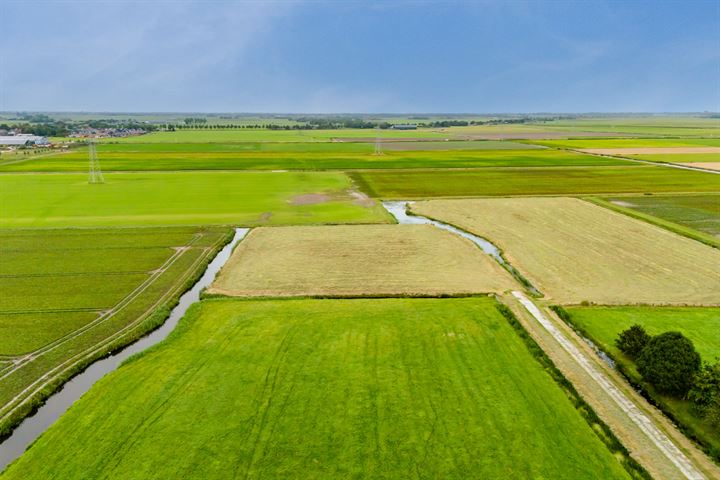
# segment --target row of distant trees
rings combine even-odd
[[[279,130],[309,130],[320,129],[327,130],[348,128],[353,129],[389,129],[394,125],[386,121],[365,120],[367,119],[341,116],[337,117],[308,117],[300,116],[292,119],[296,122],[291,124],[269,123],[246,124],[228,123],[208,123],[206,118],[189,117],[184,119],[182,123],[169,123],[164,126],[166,130],[200,129],[204,130],[223,129],[256,129]],[[418,122],[417,127],[438,128],[444,128],[458,126],[493,125],[520,124],[531,122],[553,120],[554,118],[521,117],[517,118],[491,119],[487,120],[461,120],[455,119]]]
[[[679,332],[666,332],[656,336],[649,335],[641,325],[634,325],[621,333],[616,340],[616,346],[627,356],[635,361],[638,371],[644,380],[660,392],[691,401],[697,413],[715,427],[720,427],[720,360],[716,359],[714,363],[703,363],[691,340]]]

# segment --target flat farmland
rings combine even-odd
[[[490,168],[445,171],[431,170],[375,171],[354,172],[349,174],[363,190],[373,196],[386,199],[413,199],[433,197],[457,197],[523,195],[564,195],[610,193],[681,192],[720,192],[720,175],[649,165],[633,165],[629,166],[580,167]]]
[[[623,356],[614,343],[619,333],[636,324],[643,326],[651,335],[656,335],[669,331],[679,331],[691,339],[703,359],[710,361],[720,357],[720,308],[692,307],[575,307],[567,309],[575,323],[586,331],[603,346],[605,350],[617,357]]]
[[[426,150],[430,151],[455,150],[519,150],[538,149],[542,147],[533,144],[499,140],[475,140],[459,141],[446,140],[442,141],[416,141],[418,142],[406,141],[399,142],[385,141],[381,142],[382,151],[407,150]]]
[[[713,164],[720,164],[720,153],[664,153],[662,154],[632,154],[622,155],[625,157],[656,162],[680,164],[682,165],[697,166],[703,168],[712,168]]]
[[[626,212],[641,214],[641,218],[645,219],[645,215],[658,219],[705,234],[715,240],[720,241],[720,195],[655,195],[651,196],[639,196],[605,197],[604,200],[610,202],[614,207]]]
[[[640,148],[636,147],[630,148],[597,148],[585,149],[579,150],[588,153],[607,155],[632,156],[645,156],[649,158],[654,158],[661,155],[672,156],[686,156],[690,158],[696,157],[701,158],[720,158],[720,147],[710,146],[689,146],[687,147],[660,147]]]
[[[363,226],[302,227],[260,228],[252,231],[234,251],[231,258],[221,271],[208,293],[238,296],[265,296],[430,295],[502,292],[518,287],[511,275],[470,241],[429,225],[371,225]]]
[[[117,226],[136,225],[239,224],[248,225],[296,223],[303,224],[328,223],[376,223],[390,221],[387,213],[376,203],[357,194],[353,195],[353,186],[348,177],[341,173],[243,172],[165,172],[161,173],[105,174],[106,184],[88,185],[86,175],[76,174],[0,174],[0,227]]]
[[[720,308],[628,307],[579,307],[568,309],[573,324],[580,328],[594,341],[624,366],[624,372],[638,382],[642,381],[632,360],[624,356],[617,348],[614,342],[620,332],[635,324],[642,325],[652,336],[669,331],[679,331],[689,338],[704,361],[711,363],[720,358]],[[671,411],[673,416],[709,448],[720,449],[720,429],[699,416],[687,400],[659,394],[651,389],[652,395],[661,400],[665,407]]]
[[[715,118],[681,117],[609,117],[605,118],[580,118],[568,120],[560,120],[544,123],[544,127],[550,129],[555,128],[569,130],[577,130],[589,132],[607,132],[625,134],[691,137],[720,137],[720,120]]]
[[[578,199],[570,198],[504,198],[469,200],[436,200],[412,204],[413,212],[453,224],[489,239],[501,248],[512,264],[552,301],[567,304],[576,304],[585,301],[601,304],[691,304],[720,305],[720,251],[671,232]]]
[[[697,168],[702,168],[707,170],[720,171],[720,161],[713,161],[709,162],[707,161],[705,162],[689,162],[681,163],[681,165]]]
[[[112,150],[98,153],[103,171],[222,170],[336,170],[359,169],[435,168],[558,166],[609,165],[629,165],[629,161],[570,152],[541,149],[523,148],[524,144],[517,144],[519,149],[453,149],[451,145],[445,150],[430,147],[433,142],[397,142],[386,145],[382,155],[374,155],[374,145],[355,143],[328,143],[288,144],[296,147],[298,151],[263,149],[248,152],[228,150],[215,151],[210,143],[208,151],[197,151],[198,144],[182,144],[188,149],[159,149],[165,144],[126,144],[110,145]],[[13,172],[84,172],[88,170],[88,156],[85,148],[68,152],[0,165],[0,171]],[[485,142],[443,142],[443,144],[476,144]],[[357,146],[364,146],[372,149],[363,152]],[[125,145],[135,147],[126,151],[120,148]],[[304,146],[328,147],[307,149]],[[353,147],[340,149],[337,145]],[[144,146],[151,147],[146,152]]]
[[[320,130],[279,130],[257,129],[217,129],[215,130],[179,130],[171,132],[155,132],[139,136],[103,139],[104,142],[135,143],[210,143],[249,142],[326,142],[336,138],[434,138],[443,139],[448,135],[428,129],[423,129],[403,131],[402,130],[350,129]]]
[[[628,479],[626,472],[496,309],[494,301],[487,298],[450,299],[286,300],[275,301],[207,300],[195,305],[166,342],[140,355],[100,381],[3,473],[5,479],[154,478],[400,478],[412,472],[432,478],[579,478]]]
[[[654,148],[697,147],[720,147],[720,138],[613,138],[606,138],[602,139],[592,138],[586,139],[576,139],[546,140],[532,141],[533,144],[541,145],[549,147],[573,149],[594,149],[617,148],[621,149],[630,148]]]
[[[112,342],[128,342],[146,331],[161,318],[153,317],[177,298],[189,280],[204,268],[206,261],[229,239],[230,228],[176,227],[176,228],[11,230],[0,231],[0,290],[0,358],[13,361],[12,367],[3,371],[0,377],[0,433],[28,412],[43,390],[48,390],[44,382],[63,381],[74,364],[82,364],[92,357],[95,347],[101,355]],[[40,379],[49,372],[54,372],[46,379]]]
[[[150,153],[195,152],[214,153],[251,152],[298,153],[302,152],[313,153],[336,152],[371,153],[375,150],[375,138],[371,138],[372,141],[342,142],[333,141],[317,142],[256,142],[234,143],[105,143],[97,145],[98,153]],[[416,141],[411,138],[400,142],[381,138],[380,143],[383,149],[402,150],[450,150],[459,149],[482,150],[517,150],[538,149],[542,147],[533,144],[505,141],[491,141],[487,140],[473,141]]]

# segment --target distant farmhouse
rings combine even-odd
[[[392,125],[391,128],[397,130],[416,130],[418,125],[414,124],[395,124],[397,125]]]
[[[44,146],[50,144],[49,140],[45,137],[28,134],[18,134],[14,135],[0,136],[0,146],[10,146],[14,147],[33,146]]]

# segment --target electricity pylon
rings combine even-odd
[[[382,155],[382,149],[380,135],[380,131],[379,127],[376,127],[376,133],[375,148],[374,155]]]
[[[88,184],[104,184],[104,179],[97,156],[95,141],[91,140],[88,145],[89,157],[89,175]]]

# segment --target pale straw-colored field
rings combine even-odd
[[[236,296],[293,296],[430,295],[501,292],[518,287],[513,278],[496,262],[468,240],[429,225],[367,225],[359,226],[283,227],[254,229],[239,245],[208,292]]]
[[[414,212],[453,224],[492,241],[503,250],[507,259],[542,292],[552,301],[567,304],[575,304],[585,301],[601,304],[720,304],[720,251],[663,229],[575,198],[497,198],[466,200],[438,200],[419,202],[411,206]]]

